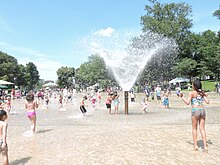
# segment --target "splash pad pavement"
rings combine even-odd
[[[9,125],[8,130],[8,141],[10,165],[83,165],[141,165],[170,164],[214,165],[220,164],[220,113],[219,96],[213,93],[208,95],[211,101],[210,105],[206,106],[207,117],[206,126],[209,153],[203,153],[202,148],[203,148],[200,134],[198,134],[198,139],[199,151],[193,151],[193,144],[191,132],[190,106],[186,106],[174,93],[170,97],[171,109],[166,109],[155,101],[149,101],[149,106],[146,114],[142,114],[140,102],[144,94],[137,94],[137,98],[135,103],[129,103],[129,115],[124,115],[122,95],[118,114],[109,115],[105,107],[104,103],[106,95],[104,93],[101,106],[94,111],[90,105],[87,107],[88,111],[87,116],[82,116],[79,107],[79,100],[83,94],[77,94],[74,99],[76,104],[70,103],[66,105],[66,111],[58,111],[58,101],[51,100],[53,103],[48,110],[43,110],[42,102],[38,109],[37,114],[37,133],[33,136],[25,135],[31,126],[25,114],[24,105],[24,100],[14,101],[12,110],[16,110],[16,114],[11,115],[8,121]],[[2,160],[0,158],[0,165]]]

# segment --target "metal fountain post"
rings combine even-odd
[[[125,105],[125,114],[128,115],[128,91],[124,91]]]

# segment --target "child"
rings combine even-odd
[[[157,103],[161,103],[161,89],[160,85],[157,85],[156,89],[155,90],[157,99]]]
[[[45,103],[44,101],[44,107],[45,109],[49,109],[49,102],[50,104],[49,96],[47,94],[44,99]]]
[[[94,110],[95,110],[96,106],[96,100],[97,102],[96,96],[97,95],[93,94],[90,100],[91,100],[91,103]]]
[[[11,97],[7,97],[5,103],[6,101],[6,105],[5,110],[6,110],[8,114],[10,114],[11,106]]]
[[[192,115],[191,120],[192,118],[192,129],[194,145],[194,150],[197,151],[198,151],[197,138],[197,127],[199,123],[199,125],[201,134],[204,146],[204,152],[206,152],[208,151],[207,144],[206,140],[207,141],[205,128],[205,124],[206,114],[203,103],[204,102],[208,104],[209,104],[209,100],[207,97],[207,96],[202,89],[202,85],[199,79],[196,79],[193,83],[192,85],[193,91],[189,93],[188,99],[186,99],[183,97],[183,93],[180,93],[180,96],[184,102],[188,105],[191,103],[192,107]]]
[[[177,86],[176,84],[176,89],[175,87],[177,97],[181,96],[180,95],[181,89],[178,84]]]
[[[118,96],[117,92],[115,92],[114,95],[113,99],[114,98],[113,100],[115,108],[115,109],[114,113],[117,114],[118,114],[119,102],[120,104],[119,99],[119,94]]]
[[[148,104],[147,100],[149,99],[146,98],[142,98],[141,105],[142,103],[142,112],[145,113],[146,113],[146,111]]]
[[[2,154],[3,158],[3,163],[4,165],[8,165],[9,163],[8,158],[8,154],[7,139],[7,126],[8,126],[7,122],[4,121],[7,119],[7,115],[6,111],[2,110],[0,110],[0,153]]]
[[[99,107],[101,104],[101,94],[100,89],[97,93],[97,101]]]
[[[113,99],[113,93],[109,93],[107,98],[106,101],[106,106],[109,113],[110,115],[111,113],[111,103]]]
[[[36,100],[34,100],[34,95],[32,94],[28,94],[26,97],[25,106],[26,111],[27,109],[27,116],[31,122],[31,134],[32,136],[35,132],[36,128],[36,113],[35,111],[37,107],[38,109],[38,104]]]
[[[87,96],[83,96],[82,100],[80,102],[80,109],[84,116],[85,116],[85,115],[87,111],[85,108],[86,104],[85,106],[85,100],[87,100]]]
[[[63,99],[62,94],[60,94],[59,101],[60,107],[59,105],[59,110],[63,110],[64,109],[63,106]]]
[[[169,109],[169,100],[168,96],[169,98],[169,94],[168,90],[165,89],[164,91],[163,98],[163,104],[167,110],[168,107]]]
[[[131,101],[131,102],[135,102],[135,95],[133,91],[132,91],[130,95]]]

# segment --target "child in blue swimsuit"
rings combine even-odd
[[[206,115],[203,103],[204,102],[208,104],[209,104],[209,100],[207,97],[207,96],[202,89],[202,85],[199,79],[196,79],[193,83],[192,85],[193,91],[189,93],[188,99],[186,99],[184,98],[182,93],[180,93],[180,96],[184,102],[188,105],[191,103],[192,107],[192,129],[194,144],[194,150],[198,151],[197,138],[197,128],[199,122],[199,126],[202,138],[204,145],[204,151],[207,152],[208,150],[206,140],[207,142],[205,127],[205,123]]]

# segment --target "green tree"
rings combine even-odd
[[[219,9],[214,12],[213,15],[214,16],[218,18],[219,20],[220,18],[220,6]]]
[[[27,84],[26,80],[25,79],[26,75],[25,77],[26,73],[26,70],[25,65],[24,67],[21,63],[20,65],[19,63],[17,73],[15,79],[15,84],[18,86],[26,86]]]
[[[88,62],[83,63],[77,71],[77,73],[76,80],[79,85],[80,83],[81,88],[84,88],[98,83],[100,86],[101,87],[103,88],[108,85],[109,81],[111,82],[109,83],[116,83],[110,75],[108,70],[107,69],[103,59],[100,56],[96,55],[90,55],[89,58]]]
[[[33,62],[30,62],[26,64],[25,70],[26,74],[25,73],[25,78],[27,85],[27,89],[29,90],[33,90],[39,81],[39,73],[36,66]]]
[[[184,58],[180,60],[174,67],[174,71],[176,74],[176,75],[180,76],[187,77],[191,78],[197,75],[197,69],[196,71],[197,64],[198,63],[194,60],[190,58]]]
[[[148,0],[152,3],[151,7],[150,5],[145,5],[146,15],[142,16],[141,17],[141,23],[143,26],[143,31],[148,31],[160,34],[162,34],[167,37],[170,37],[175,38],[179,45],[189,33],[190,32],[189,30],[192,26],[192,20],[188,18],[190,15],[192,11],[191,7],[188,4],[184,3],[178,3],[162,4],[160,3],[156,0]]]
[[[188,47],[186,40],[190,33],[190,29],[192,26],[192,19],[190,19],[192,11],[191,6],[185,3],[173,3],[167,4],[169,3],[162,4],[155,0],[149,0],[151,3],[151,5],[145,5],[146,14],[141,17],[141,23],[143,26],[143,31],[145,32],[147,31],[155,33],[160,34],[166,37],[175,39],[179,47],[179,53],[177,57],[174,53],[164,52],[158,56],[152,58],[152,59],[145,68],[144,73],[144,79],[147,79],[151,81],[161,81],[168,80],[174,77],[173,71],[174,65],[178,60],[189,56],[189,51],[190,50],[186,51]]]
[[[205,78],[204,77],[209,75],[210,76],[214,76],[213,72],[210,70],[209,69],[207,65],[206,61],[200,61],[200,63],[198,63],[197,67],[198,75],[200,78],[201,79]]]
[[[57,84],[62,87],[69,87],[67,88],[73,87],[74,83],[73,85],[74,81],[73,83],[75,76],[75,68],[71,67],[69,67],[65,66],[67,67],[62,67],[58,69],[56,73],[57,73],[58,77]]]
[[[199,44],[199,48],[200,56],[201,61],[205,61],[200,65],[202,66],[206,65],[208,71],[211,71],[212,74],[209,74],[209,76],[213,76],[217,77],[219,76],[220,60],[219,56],[219,51],[220,47],[217,34],[214,32],[210,30],[208,30],[202,33],[201,34],[201,39]],[[207,74],[206,76],[208,76]]]
[[[0,66],[1,70],[0,75],[0,79],[2,79],[12,82],[14,82],[14,78],[16,77],[17,69],[18,71],[18,66],[17,59],[12,56],[9,55],[5,53],[0,51]]]

